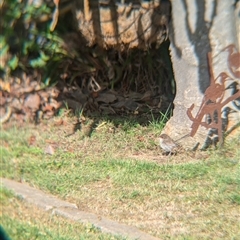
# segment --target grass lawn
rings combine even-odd
[[[144,127],[133,121],[107,120],[94,121],[86,118],[79,131],[73,132],[74,118],[68,118],[63,116],[37,126],[9,127],[1,130],[2,155],[1,168],[1,176],[19,181],[24,181],[35,187],[78,205],[80,210],[92,212],[129,225],[135,226],[144,231],[162,239],[240,239],[240,156],[239,139],[240,135],[226,143],[224,148],[213,151],[190,153],[181,153],[175,156],[164,156],[158,146],[158,137],[163,125],[155,121]],[[13,234],[12,226],[17,226],[15,232],[22,228],[29,234],[46,234],[51,233],[52,239],[121,239],[102,235],[93,227],[89,228],[80,224],[66,223],[66,220],[55,217],[46,216],[38,218],[40,223],[36,224],[36,216],[31,216],[30,208],[3,190],[2,205],[7,208],[3,212],[1,221],[8,232]],[[84,233],[82,238],[74,238],[75,228]],[[38,216],[45,215],[39,211]],[[13,205],[8,202],[13,199]]]

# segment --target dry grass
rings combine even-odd
[[[145,231],[160,238],[189,239],[203,238],[218,239],[236,239],[240,237],[240,179],[238,139],[232,140],[224,149],[211,152],[184,153],[171,157],[163,156],[157,144],[157,138],[162,129],[156,121],[148,126],[142,126],[134,122],[102,120],[98,121],[86,119],[81,131],[71,134],[74,118],[62,118],[37,127],[11,128],[2,132],[1,136],[3,144],[2,176],[28,182],[32,185],[54,194],[78,205],[79,209],[96,213],[127,224],[136,226]],[[56,150],[52,157],[43,151],[49,144]],[[30,139],[35,139],[32,143]]]

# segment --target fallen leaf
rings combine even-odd
[[[130,99],[129,99],[125,101],[124,107],[129,110],[132,111],[136,111],[138,107],[138,104]]]
[[[91,95],[93,98],[97,98],[99,95],[99,93],[97,92],[92,92]]]
[[[146,91],[140,100],[144,101],[148,101],[152,99],[150,98],[154,95],[153,94],[150,90],[148,91]]]
[[[31,146],[35,144],[36,142],[36,136],[32,135],[31,135],[28,140],[28,145]]]
[[[75,110],[81,110],[83,107],[84,106],[80,103],[74,100],[70,99],[66,99],[65,101],[64,99],[64,106],[65,104],[66,108],[69,108]]]
[[[45,148],[44,153],[46,154],[53,155],[55,152],[54,148],[50,145],[49,145]]]
[[[5,91],[10,92],[11,91],[11,87],[9,82],[7,82],[0,80],[0,89]]]
[[[115,101],[117,100],[115,99],[117,99],[115,95],[110,93],[100,93],[98,97],[97,96],[96,101],[106,103],[111,103]]]
[[[124,107],[125,103],[125,100],[120,100],[122,101],[119,101],[113,104],[111,104],[111,106],[116,108],[120,108]]]
[[[6,102],[7,101],[5,97],[2,96],[2,92],[0,90],[0,106],[3,106]]]
[[[99,109],[103,112],[105,113],[103,114],[116,114],[116,113],[112,107],[110,106],[100,106]]]
[[[140,93],[131,91],[131,92],[128,93],[127,97],[131,98],[133,100],[138,101],[142,99],[144,95]]]
[[[69,95],[77,101],[81,103],[82,104],[84,104],[87,100],[87,95],[82,93],[78,91],[73,91],[75,92],[70,92],[70,94]]]
[[[144,137],[143,136],[139,136],[138,139],[141,143],[142,142],[144,141]]]
[[[65,126],[66,124],[66,120],[65,122],[62,118],[61,120],[55,122],[54,125],[55,126],[63,126],[61,125]]]
[[[29,109],[35,110],[39,109],[40,103],[40,96],[36,93],[32,94],[29,94],[25,100],[24,103],[24,107],[31,108]]]
[[[54,110],[54,107],[52,105],[48,104],[46,105],[42,108],[43,112],[52,111]]]

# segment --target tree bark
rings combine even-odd
[[[239,49],[239,0],[236,4],[234,0],[208,0],[202,1],[180,0],[172,0],[172,23],[170,33],[170,37],[171,43],[170,48],[172,61],[176,84],[176,96],[174,102],[174,107],[173,115],[163,131],[175,139],[181,138],[187,134],[191,135],[180,142],[185,148],[191,148],[200,143],[201,147],[204,148],[222,138],[224,133],[231,131],[231,129],[238,125],[240,118],[239,112],[240,108],[239,83],[239,76],[235,66],[240,66],[240,59],[238,59]],[[235,55],[235,62],[231,62],[231,48]],[[219,92],[221,88],[223,91]]]

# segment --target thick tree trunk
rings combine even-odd
[[[201,147],[205,147],[210,144],[223,139],[223,132],[230,131],[239,123],[240,119],[239,113],[240,107],[240,93],[239,89],[240,71],[237,67],[240,67],[239,42],[239,2],[236,4],[234,0],[208,0],[202,1],[180,0],[172,0],[172,29],[170,32],[171,44],[170,49],[177,89],[174,104],[175,106],[173,116],[163,131],[175,139],[181,138],[187,134],[191,135],[180,142],[183,146],[192,148],[195,144],[200,143]]]
[[[104,48],[109,48],[113,47],[121,50],[130,49],[135,47],[144,49],[148,49],[152,43],[159,45],[168,38],[168,24],[170,9],[170,5],[169,1],[164,1],[160,5],[160,1],[123,1],[103,0],[99,1],[87,0],[75,0],[76,4],[74,10],[77,22],[78,28],[81,32],[89,46],[96,44]]]

